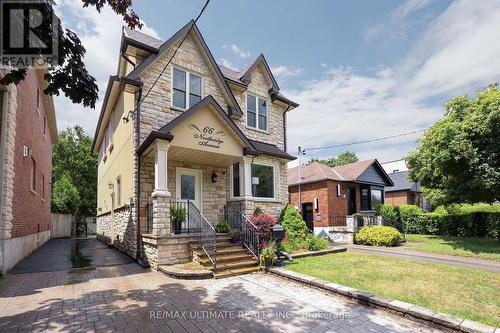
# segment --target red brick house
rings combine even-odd
[[[409,181],[408,176],[408,171],[402,171],[398,172],[395,172],[388,174],[395,186],[386,187],[385,192],[385,203],[391,205],[395,206],[408,205],[415,205],[425,210],[429,210],[429,205],[425,200],[419,182],[415,182]]]
[[[310,230],[316,233],[322,228],[345,225],[346,216],[359,212],[367,214],[373,213],[377,204],[384,203],[384,187],[393,185],[392,181],[376,159],[349,164],[333,168],[316,162],[304,166],[288,169],[288,179],[290,198],[290,203],[300,210]]]
[[[13,267],[20,260],[47,241],[50,237],[51,200],[52,145],[57,139],[57,131],[53,100],[51,96],[47,96],[43,92],[47,84],[44,78],[45,71],[41,69],[29,69],[26,77],[19,85],[0,86],[0,158],[2,162],[0,166],[0,206],[1,210],[0,221],[0,272],[4,273]],[[0,77],[4,76],[4,72],[0,67]]]

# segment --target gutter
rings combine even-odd
[[[287,138],[286,121],[286,113],[290,110],[291,106],[291,100],[290,102],[289,100],[288,105],[283,114],[283,123],[284,141],[284,151],[287,152]]]
[[[136,247],[136,262],[139,263],[141,259],[141,239],[140,206],[140,181],[141,159],[141,155],[136,152],[136,156],[138,160],[138,163],[136,171],[137,172],[136,183],[137,192],[136,195],[136,208],[137,224]],[[142,84],[139,89],[137,101],[138,101],[136,112],[135,122],[136,130],[136,139],[135,146],[139,148],[140,140],[140,103],[142,96]]]

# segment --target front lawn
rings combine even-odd
[[[287,269],[362,290],[371,292],[375,294],[422,306],[430,309],[481,322],[494,326],[500,326],[500,275],[495,273],[457,267],[384,257],[346,252],[315,257],[300,258],[286,265]]]
[[[471,257],[475,257],[483,259],[488,259],[500,261],[500,243],[497,239],[483,238],[474,238],[447,236],[419,235],[413,234],[408,234],[406,237],[407,242],[405,246],[406,249],[443,254],[452,255]]]

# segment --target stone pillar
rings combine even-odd
[[[248,200],[253,198],[252,193],[251,170],[251,163],[252,159],[253,158],[245,156],[241,164],[242,168],[240,169],[241,175],[242,180],[243,178],[242,195],[243,197]]]
[[[168,152],[169,144],[164,141],[156,140],[155,157],[155,187],[152,194],[153,214],[153,235],[158,236],[166,236],[170,234],[170,208],[169,206],[171,194],[168,190],[167,181],[167,166],[168,160],[167,156]]]

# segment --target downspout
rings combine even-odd
[[[291,102],[289,102],[288,105],[283,114],[283,123],[284,141],[284,151],[287,152],[287,138],[286,121],[286,114],[289,110],[291,107]]]
[[[139,86],[139,89],[137,101],[136,117],[135,118],[136,122],[135,126],[136,126],[135,154],[138,160],[137,170],[136,185],[137,190],[136,197],[136,211],[137,221],[136,258],[136,262],[139,263],[141,262],[140,254],[141,254],[141,240],[140,205],[140,181],[141,159],[141,155],[136,152],[140,144],[140,103],[142,96],[142,86]]]

